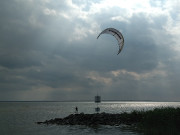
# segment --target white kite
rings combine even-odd
[[[98,35],[97,40],[99,38],[101,34],[111,34],[112,35],[118,40],[119,50],[117,55],[120,53],[123,48],[124,44],[124,39],[122,34],[117,30],[113,28],[108,28],[104,30]]]

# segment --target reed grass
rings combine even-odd
[[[135,116],[135,113],[139,118],[139,120],[137,126],[139,131],[140,131],[145,135],[179,135],[180,133],[180,108],[168,107],[163,107],[161,108],[156,108],[152,110],[144,111],[134,111],[129,114],[130,115]]]

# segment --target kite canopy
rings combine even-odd
[[[119,50],[117,55],[120,53],[123,48],[124,44],[124,39],[122,34],[117,30],[113,28],[108,28],[104,30],[98,35],[97,40],[99,38],[101,34],[111,34],[112,35],[117,39],[119,47]]]

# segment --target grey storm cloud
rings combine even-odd
[[[10,1],[0,1],[0,74],[0,100],[92,100],[94,96],[99,90],[103,99],[120,100],[156,100],[171,101],[178,100],[180,86],[178,82],[180,78],[179,65],[180,52],[179,44],[180,42],[178,29],[180,26],[177,21],[180,17],[177,11],[180,4],[176,1],[154,1],[148,0],[141,3],[135,1],[130,4],[120,1],[113,0],[110,4],[108,0],[96,1],[81,1],[75,0],[59,1],[54,1],[42,0],[38,1],[30,0],[26,1],[20,0],[14,0]],[[101,31],[108,27],[113,27],[121,31],[125,39],[125,44],[122,52],[117,56],[118,47],[116,39],[108,35],[104,34],[97,41],[96,37]]]

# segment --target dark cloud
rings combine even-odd
[[[59,2],[37,1],[27,1],[15,0],[11,2],[5,1],[0,1],[0,14],[1,18],[0,25],[0,50],[0,100],[81,100],[90,99],[99,91],[105,99],[128,100],[177,100],[179,94],[178,90],[179,70],[178,56],[173,47],[169,48],[169,43],[176,45],[174,41],[175,36],[167,32],[166,28],[173,17],[178,17],[175,12],[171,12],[167,15],[158,3],[150,2],[151,6],[155,7],[161,10],[156,14],[145,11],[134,11],[130,9],[112,5],[108,5],[105,1],[88,2],[74,1]],[[123,33],[125,40],[125,45],[122,52],[116,56],[118,50],[117,41],[112,36],[104,34],[97,41],[96,37],[100,31],[108,27],[113,27],[118,29]],[[162,3],[160,5],[168,4],[168,2]],[[171,97],[167,97],[170,93]]]

